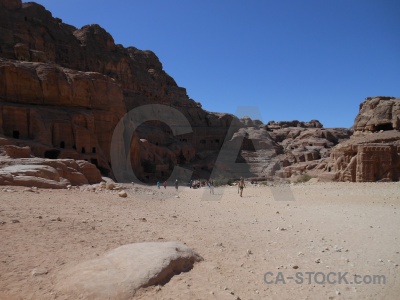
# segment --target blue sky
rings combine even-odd
[[[263,122],[297,119],[303,121],[318,119],[327,127],[351,127],[358,112],[359,104],[368,96],[384,95],[400,97],[400,0],[266,0],[262,1],[214,0],[178,0],[118,1],[71,0],[65,1],[39,0],[53,15],[78,28],[87,24],[99,24],[109,32],[117,43],[155,52],[162,63],[165,71],[175,79],[178,85],[186,88],[189,96],[195,100],[201,102],[206,110],[233,113],[240,111],[253,117],[262,118]]]

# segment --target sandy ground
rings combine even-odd
[[[148,241],[183,241],[205,258],[189,272],[177,275],[162,287],[150,287],[136,292],[135,299],[400,299],[400,182],[392,183],[308,183],[289,186],[294,201],[276,201],[270,187],[249,185],[244,191],[244,197],[240,198],[235,187],[217,188],[212,196],[206,188],[194,190],[180,187],[178,199],[174,188],[138,187],[129,190],[128,198],[121,198],[108,192],[91,192],[80,189],[64,190],[39,190],[38,194],[14,187],[6,191],[0,190],[0,299],[69,299],[54,290],[58,272],[64,268],[95,257],[124,244]],[[354,274],[361,275],[357,279],[361,284],[354,283]],[[32,276],[33,269],[45,274]],[[340,280],[339,271],[346,276]],[[321,272],[316,275],[307,272]]]

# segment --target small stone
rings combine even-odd
[[[10,221],[13,223],[20,223],[20,221],[16,219]]]
[[[296,265],[295,265],[291,268],[296,269],[300,268]]]
[[[341,295],[340,291],[336,291],[336,295]]]
[[[320,263],[321,262],[319,258],[315,260],[315,263]]]
[[[44,268],[38,267],[40,268],[37,268],[33,269],[32,274],[31,272],[32,276],[39,276],[48,274],[48,270]]]
[[[161,291],[161,286],[158,285],[156,288],[157,293],[159,291]]]
[[[111,182],[110,182],[106,184],[106,188],[109,190],[113,190],[115,188],[115,184]]]
[[[383,262],[383,260],[381,259],[379,259],[379,262]]]
[[[58,216],[56,220],[60,222],[63,220],[59,217]]]
[[[119,197],[126,198],[127,197],[127,193],[125,191],[121,191],[118,193]]]
[[[249,255],[253,253],[252,252],[249,248],[247,251],[248,256]]]

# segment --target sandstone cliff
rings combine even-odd
[[[111,139],[115,126],[122,116],[130,110],[145,104],[162,104],[179,109],[190,122],[193,132],[182,136],[174,136],[168,126],[159,122],[147,122],[138,128],[131,144],[131,159],[135,173],[142,179],[153,180],[160,177],[167,178],[176,163],[188,163],[198,160],[202,152],[217,152],[222,145],[231,122],[237,118],[230,115],[208,113],[202,109],[201,105],[188,97],[184,88],[179,87],[173,79],[164,71],[161,63],[153,52],[139,50],[133,47],[126,48],[115,43],[111,35],[98,25],[88,25],[79,29],[63,23],[42,6],[33,2],[21,3],[21,1],[0,0],[0,133],[10,139],[17,140],[19,144],[30,146],[34,154],[41,157],[84,159],[97,165],[104,174],[111,175],[110,156]]]

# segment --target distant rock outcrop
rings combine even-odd
[[[391,97],[387,96],[379,96],[375,97],[370,97],[366,98],[364,102],[360,104],[360,109],[359,113],[356,118],[353,126],[355,131],[367,131],[394,130],[400,130],[400,98]]]

